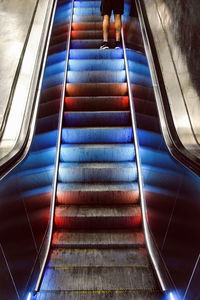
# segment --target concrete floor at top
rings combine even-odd
[[[14,77],[17,69],[24,45],[29,28],[36,4],[37,0],[0,0],[0,62],[0,126],[1,126],[3,118],[8,102],[9,97],[13,82]]]

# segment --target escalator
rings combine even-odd
[[[59,164],[58,179],[53,236],[51,250],[39,292],[35,299],[90,299],[94,297],[101,299],[109,297],[117,299],[161,299],[161,293],[154,276],[145,245],[138,188],[138,179],[135,156],[131,118],[123,50],[119,49],[99,50],[102,34],[102,25],[99,13],[100,1],[74,1],[74,8],[67,78],[66,92]],[[136,63],[141,66],[142,54],[135,55]],[[47,82],[51,82],[54,76],[49,67],[49,76]],[[115,32],[112,30],[112,39]],[[139,73],[138,82],[141,77]]]
[[[144,51],[137,18],[132,19],[134,35],[130,35],[128,23],[131,1],[125,1],[124,26],[125,40],[129,38],[128,49],[116,49],[98,50],[102,40],[102,19],[99,13],[100,1],[85,1],[58,0],[47,58],[35,131],[30,149],[17,167],[1,180],[0,189],[1,208],[0,259],[6,258],[5,267],[0,273],[4,288],[0,288],[0,292],[4,299],[48,299],[53,300],[58,299],[139,299],[153,300],[160,299],[178,299],[176,288],[182,300],[198,299],[198,284],[190,286],[190,275],[194,273],[194,280],[199,277],[192,265],[198,265],[199,248],[191,242],[198,240],[199,213],[197,196],[200,191],[200,178],[188,170],[170,155],[162,134],[147,60]],[[168,290],[164,297],[156,278],[147,247],[147,238],[153,239],[174,285],[174,290]],[[139,188],[140,184],[137,161],[138,149],[141,157],[141,168],[144,185],[143,195]],[[40,271],[45,256],[44,251],[48,240],[52,242],[43,274]],[[144,233],[144,220],[145,216],[151,233],[151,237]],[[137,129],[133,122],[131,98],[133,100]],[[50,213],[54,212],[52,240]],[[111,30],[111,42],[113,45],[114,29],[112,17]],[[36,278],[39,273],[43,275],[35,289]],[[11,268],[6,278],[6,263]],[[68,24],[72,13],[72,27]],[[143,207],[146,200],[146,216]],[[55,212],[52,204],[55,198]],[[135,142],[138,136],[139,146]],[[8,279],[11,273],[12,281]],[[17,290],[17,297],[13,296]]]

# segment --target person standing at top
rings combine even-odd
[[[101,4],[100,8],[101,14],[103,17],[103,41],[101,47],[100,45],[100,49],[109,49],[109,44],[108,39],[109,35],[110,23],[110,17],[113,10],[114,15],[115,25],[115,44],[114,48],[117,49],[122,47],[121,44],[121,29],[122,25],[121,16],[123,14],[124,10],[124,0],[101,0]]]

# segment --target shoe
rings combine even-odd
[[[115,41],[115,49],[122,49],[122,45],[120,41]]]
[[[103,41],[102,46],[101,44],[100,49],[109,49],[109,45],[107,41]]]

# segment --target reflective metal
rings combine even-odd
[[[29,26],[31,26],[31,21],[34,16],[34,12],[37,5],[38,0],[23,1],[17,0],[9,0],[5,1],[0,1],[0,38],[1,42],[0,47],[0,79],[1,77],[0,86],[0,127],[1,127],[5,112],[6,111],[10,93],[12,88],[13,80],[18,68],[18,64],[20,64],[21,55],[23,55],[23,48],[26,42],[26,39],[29,32]]]
[[[37,10],[35,15],[26,49],[18,76],[15,88],[12,97],[12,104],[0,144],[0,165],[2,165],[18,152],[21,147],[27,134],[28,126],[32,113],[32,109],[35,102],[35,94],[37,86],[37,80],[40,69],[40,64],[42,60],[43,51],[45,43],[45,37],[48,31],[48,27],[52,4],[47,0],[40,0],[38,3]],[[8,68],[8,58],[4,57]],[[13,70],[11,67],[11,72],[9,76],[12,77]],[[4,90],[9,88],[6,84]]]
[[[199,4],[194,1],[189,3],[178,1],[159,0],[155,1],[151,0],[143,0],[147,14],[153,37],[168,98],[171,112],[176,130],[180,140],[187,150],[191,152],[195,157],[200,158],[200,151],[199,147],[200,137],[200,103],[199,99],[200,91],[199,85],[197,85],[197,79],[194,75],[195,69],[198,68],[199,64],[194,48],[196,47],[196,51],[200,48],[197,42],[191,40],[192,38],[199,30],[197,23],[192,24],[195,18],[196,12],[199,8]],[[196,63],[197,67],[193,68]]]

